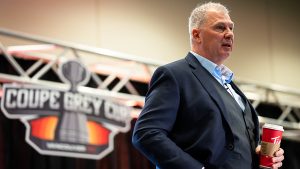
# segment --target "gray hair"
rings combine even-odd
[[[208,11],[213,11],[222,12],[225,14],[229,14],[229,12],[227,8],[223,5],[219,3],[210,2],[199,5],[192,11],[192,12],[189,18],[189,33],[191,34],[192,29],[195,28],[199,28],[204,22],[205,24],[206,19],[206,15]]]

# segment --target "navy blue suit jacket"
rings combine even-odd
[[[153,75],[145,101],[145,105],[135,125],[132,141],[135,146],[156,165],[161,169],[200,169],[204,166],[207,168],[218,168],[232,152],[232,145],[234,145],[233,136],[231,129],[235,125],[227,123],[227,113],[225,110],[223,102],[212,84],[213,77],[198,61],[190,52],[185,58],[158,68]],[[231,82],[232,86],[242,98],[248,101],[242,92]],[[254,125],[259,126],[255,110],[251,107],[254,119]],[[256,130],[256,143],[259,139],[259,131],[258,126]]]

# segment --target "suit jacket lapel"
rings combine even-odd
[[[191,68],[193,73],[195,76],[197,78],[204,88],[215,102],[219,108],[221,112],[222,112],[225,119],[228,123],[228,114],[225,108],[224,102],[222,100],[220,96],[216,91],[213,84],[212,83],[211,78],[213,78],[211,74],[207,71],[191,53],[189,53],[185,58]]]

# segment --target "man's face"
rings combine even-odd
[[[203,24],[199,29],[199,38],[200,42],[199,46],[202,55],[218,65],[222,64],[229,56],[232,51],[233,45],[234,36],[233,31],[234,24],[231,20],[229,16],[222,13],[213,11],[209,11],[206,16],[206,20]]]

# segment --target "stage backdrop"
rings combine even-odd
[[[146,159],[133,147],[131,143],[132,129],[136,119],[131,120],[130,129],[128,132],[117,134],[114,139],[114,150],[110,153],[100,160],[90,160],[77,158],[41,155],[28,144],[25,140],[25,127],[23,123],[16,119],[10,119],[6,118],[0,109],[0,169],[155,169],[155,166]],[[283,169],[300,169],[300,160],[299,162],[300,151],[299,147],[300,143],[292,140],[283,139],[282,146],[285,151],[285,157]],[[6,72],[11,73],[12,69],[8,67],[8,64],[5,64],[1,55],[0,58],[0,72]],[[27,64],[24,60],[19,60],[23,66]],[[269,111],[261,109],[259,112]],[[47,79],[53,78],[50,74]]]

